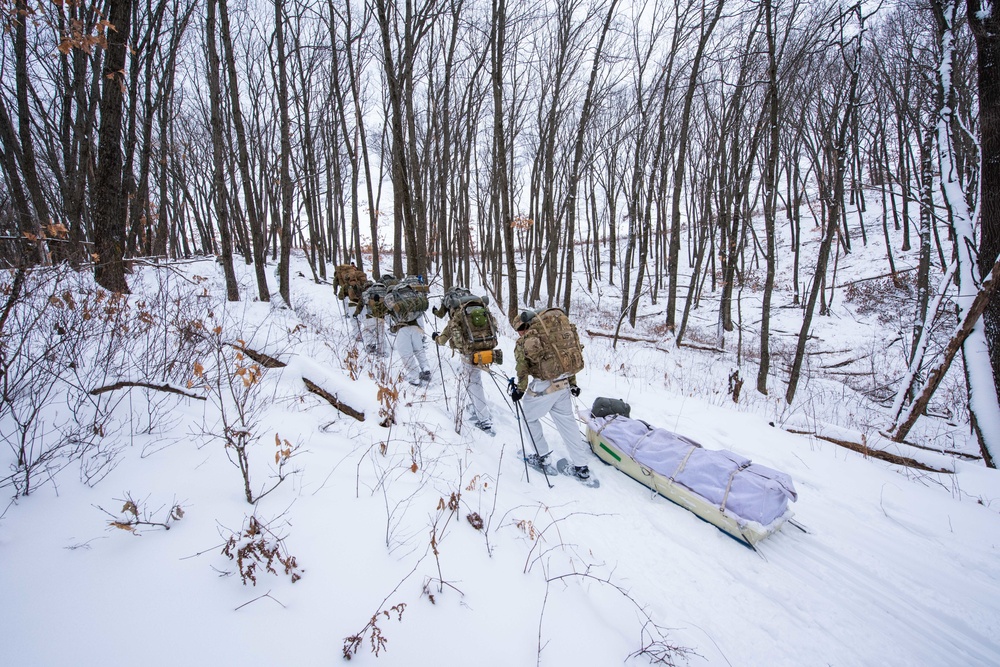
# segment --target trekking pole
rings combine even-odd
[[[432,344],[434,345],[436,352],[439,365],[439,371],[442,383],[442,387],[446,404],[446,409],[450,412],[450,408],[446,385],[443,374],[443,367],[440,354],[440,345],[437,344],[436,340],[432,340]],[[458,409],[458,405],[456,405],[456,412]]]
[[[528,471],[527,457],[524,454],[525,448],[522,428],[521,427],[521,423],[520,416],[515,409],[515,415],[517,420],[519,433],[522,449],[522,458],[524,465],[525,469],[526,481],[530,482],[530,477]]]
[[[492,370],[488,365],[486,369],[492,380],[494,384],[498,390],[504,398],[505,403],[510,410],[517,416],[515,410],[507,400],[507,393],[501,387],[496,378],[497,378],[498,374]],[[508,378],[504,378],[505,380]]]
[[[537,444],[534,439],[533,435],[527,425],[527,420],[519,401],[514,401],[516,408],[520,411],[521,417],[524,417],[525,427],[528,431],[529,437],[532,443],[536,456],[539,458],[542,473],[549,488],[554,488],[545,469],[545,465],[537,448]],[[522,436],[522,452],[523,450],[523,438]],[[525,456],[525,464],[527,467],[527,461]]]

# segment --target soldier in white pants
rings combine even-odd
[[[532,378],[529,385],[528,363],[520,339],[515,346],[516,371],[517,377],[510,389],[512,400],[520,405],[530,437],[537,452],[525,457],[529,465],[540,468],[552,462],[548,460],[551,450],[545,439],[540,419],[550,413],[563,442],[574,473],[581,480],[589,480],[590,474],[587,462],[589,454],[576,423],[571,397],[579,395],[580,389],[576,385],[575,375],[550,381]],[[513,319],[512,324],[520,336],[524,334],[534,314],[530,311],[524,311]]]
[[[475,426],[490,435],[494,437],[496,433],[492,423],[492,416],[486,401],[482,378],[483,369],[472,362],[468,354],[461,354],[461,367],[459,373],[459,386],[467,387],[469,398],[468,408]],[[462,332],[457,320],[453,316],[442,332],[433,332],[432,338],[438,346],[454,343],[461,347]]]
[[[551,450],[545,439],[540,420],[547,414],[551,415],[552,419],[568,453],[568,457],[577,475],[583,479],[590,477],[587,462],[590,457],[590,453],[583,440],[576,421],[570,392],[578,387],[568,378],[552,382],[534,379],[529,384],[520,403],[528,432],[537,450],[537,455],[544,460],[548,458]],[[581,475],[579,469],[587,469],[587,475]]]
[[[403,363],[405,379],[412,385],[417,386],[430,382],[431,373],[424,348],[425,339],[421,323],[421,317],[412,321],[392,324],[389,330],[395,334],[394,348]]]

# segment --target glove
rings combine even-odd
[[[515,403],[519,401],[524,396],[524,392],[518,388],[515,378],[511,377],[508,382],[508,392],[512,399]]]
[[[581,391],[580,387],[575,385],[571,385],[570,388],[570,392],[572,396],[577,397],[580,395]]]
[[[432,340],[435,341],[436,341],[440,334],[440,332],[436,331],[434,331],[431,336]]]

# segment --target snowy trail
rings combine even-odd
[[[303,447],[296,474],[252,510],[245,501],[238,471],[209,431],[220,417],[214,404],[179,399],[163,432],[140,438],[99,486],[74,483],[72,473],[11,506],[0,520],[0,653],[20,665],[242,664],[251,667],[291,664],[307,667],[339,662],[344,640],[376,618],[389,644],[376,659],[368,636],[355,659],[370,665],[522,665],[598,667],[649,664],[643,656],[627,658],[643,644],[644,613],[666,630],[668,641],[695,652],[678,667],[996,667],[1000,662],[1000,476],[975,462],[960,462],[953,476],[918,473],[772,427],[767,404],[734,408],[718,373],[715,399],[688,390],[686,383],[706,389],[712,370],[729,363],[683,350],[622,346],[614,353],[593,339],[576,408],[586,412],[596,396],[621,397],[632,403],[632,415],[691,437],[710,449],[727,449],[790,475],[800,496],[792,509],[810,533],[787,526],[752,550],[595,457],[588,463],[602,486],[592,490],[560,475],[549,489],[541,475],[526,472],[516,452],[530,447],[503,388],[512,364],[484,381],[497,432],[494,439],[463,422],[454,356],[428,348],[434,379],[428,388],[400,387],[397,425],[381,428],[379,390],[399,359],[360,355],[357,368],[344,354],[355,347],[354,323],[333,312],[328,287],[301,281],[300,313],[249,303],[223,320],[257,347],[290,362],[282,372],[266,372],[254,478],[267,481],[277,434]],[[233,564],[217,547],[253,513],[271,523],[305,572],[300,582],[266,573],[257,587],[242,584]],[[147,500],[150,513],[175,498],[187,513],[169,532],[151,528],[134,536],[106,524],[124,492]],[[304,374],[366,413],[364,423],[343,415],[301,387]],[[148,633],[120,635],[123,613],[184,639],[150,648]],[[844,406],[829,392],[808,407],[819,418]],[[557,456],[567,454],[548,418],[544,431]],[[443,509],[453,491],[461,494],[460,511]],[[486,522],[486,531],[473,527],[470,511]],[[512,340],[500,344],[511,359]]]
[[[648,602],[675,626],[706,660],[695,659],[692,664],[798,666],[803,654],[822,655],[833,665],[963,666],[1000,664],[1000,646],[988,631],[999,619],[995,605],[1000,593],[997,579],[977,577],[980,568],[970,568],[968,575],[949,558],[949,547],[913,519],[887,519],[877,510],[840,508],[870,525],[855,527],[855,540],[840,542],[836,535],[807,534],[789,525],[761,544],[759,555],[683,509],[657,496],[610,466],[595,465],[602,489],[585,493],[564,482],[552,491],[579,512],[611,512],[612,516],[602,521],[602,540],[587,542],[598,557],[615,553],[614,569],[643,602]],[[713,647],[708,641],[717,643],[721,655],[712,659]],[[907,562],[903,553],[921,554]],[[926,552],[935,553],[928,566]]]
[[[794,580],[793,587],[804,596],[811,594],[829,604],[829,615],[853,620],[851,624],[827,626],[828,631],[841,638],[845,647],[853,646],[859,664],[870,661],[874,656],[865,653],[865,646],[856,644],[860,632],[892,649],[879,657],[878,664],[915,665],[1000,665],[1000,649],[995,640],[974,629],[963,619],[935,608],[900,584],[909,583],[920,574],[898,574],[905,578],[903,582],[893,581],[872,572],[868,564],[841,549],[836,549],[811,535],[779,534],[761,547],[767,561],[780,569],[782,574]],[[873,637],[872,627],[878,627],[877,635]],[[932,596],[941,591],[929,591]]]

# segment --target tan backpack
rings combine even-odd
[[[531,319],[527,330],[519,340],[527,362],[529,374],[538,379],[551,381],[569,377],[584,369],[583,347],[579,341],[577,328],[560,308],[551,308],[540,312]]]
[[[336,266],[334,270],[334,286],[337,291],[337,295],[339,299],[348,299],[353,302],[359,302],[368,281],[368,276],[363,270],[359,269],[352,264]]]

